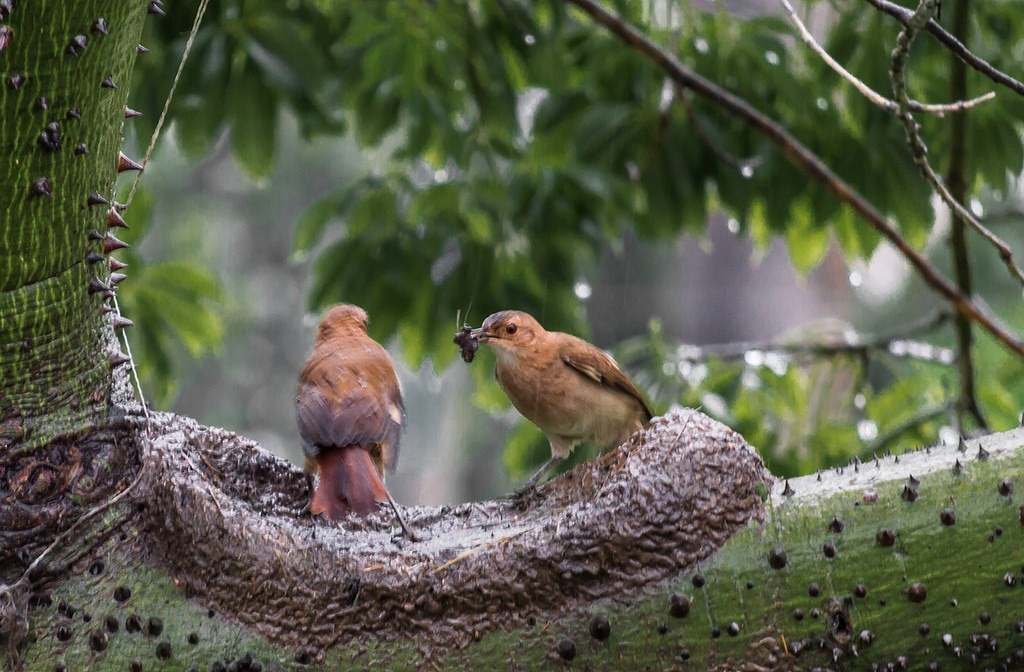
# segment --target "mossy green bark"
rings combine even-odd
[[[237,661],[248,653],[266,669],[294,669],[300,661],[321,664],[323,669],[563,669],[572,655],[571,667],[583,670],[825,669],[860,670],[893,663],[895,669],[927,669],[933,662],[939,670],[1019,669],[1024,659],[1024,429],[968,442],[964,453],[950,446],[893,457],[790,483],[796,494],[784,496],[782,483],[773,490],[767,522],[746,527],[707,562],[639,594],[566,605],[565,609],[539,614],[531,625],[483,634],[466,648],[442,647],[406,638],[388,642],[365,637],[342,639],[328,651],[277,646],[230,622],[231,614],[208,614],[200,596],[186,596],[169,576],[143,562],[130,533],[78,564],[74,575],[52,592],[50,602],[31,610],[31,643],[24,652],[28,670],[50,671],[56,662],[98,670],[122,670],[131,659],[154,659],[160,642],[167,641],[172,655],[156,669],[211,669],[215,661]],[[92,635],[111,616],[121,629],[105,638],[105,650],[95,651]],[[133,614],[139,616],[140,632],[124,633],[125,622]],[[608,637],[601,639],[594,623],[597,615],[607,619]],[[161,619],[161,635],[145,634],[150,617]],[[113,592],[122,585],[131,591],[120,603]],[[131,529],[130,516],[117,525]],[[61,600],[75,608],[69,616]]]
[[[57,435],[89,424],[105,414],[111,377],[108,355],[111,328],[101,312],[106,293],[89,290],[90,280],[106,281],[109,274],[101,238],[107,231],[106,220],[110,205],[88,203],[93,192],[112,202],[128,85],[148,2],[141,0],[35,0],[16,3],[2,22],[9,36],[0,54],[0,153],[0,190],[7,204],[0,212],[0,449],[20,443],[24,446],[41,445]],[[101,257],[87,262],[90,251]]]

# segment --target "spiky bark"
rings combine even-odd
[[[112,366],[122,360],[103,309],[110,299],[108,254],[117,244],[108,237],[107,221],[113,198],[128,85],[148,2],[117,0],[34,0],[7,4],[0,22],[6,35],[0,55],[0,154],[0,182],[6,205],[0,212],[0,449],[10,455],[13,450],[27,451],[74,431],[104,423],[110,405]]]

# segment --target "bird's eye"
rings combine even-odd
[[[517,325],[513,323],[506,326],[505,330],[507,334],[511,335],[516,333],[517,329]]]

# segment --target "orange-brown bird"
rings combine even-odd
[[[376,509],[379,502],[389,501],[407,537],[414,538],[384,483],[385,467],[392,472],[397,464],[404,411],[400,387],[391,359],[385,349],[367,335],[368,316],[359,306],[340,304],[329,309],[319,325],[313,350],[302,369],[296,394],[296,417],[307,465],[307,472],[318,476],[310,501],[312,515],[322,514],[332,521],[343,520],[351,511],[364,516]]]
[[[570,334],[546,331],[535,318],[525,312],[509,310],[492,314],[471,334],[496,352],[496,379],[519,412],[543,431],[549,440],[552,455],[518,491],[524,491],[534,486],[554,463],[567,457],[578,441],[593,441],[602,452],[620,445],[633,433],[646,425],[653,416],[643,397],[627,374],[622,371],[612,357],[592,344]]]

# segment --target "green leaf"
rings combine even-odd
[[[806,274],[818,266],[824,258],[829,248],[831,238],[828,229],[815,223],[813,218],[814,214],[806,200],[802,200],[793,203],[790,211],[790,219],[785,231],[786,240],[790,258],[795,268],[799,273]]]
[[[242,77],[233,87],[231,97],[231,146],[232,154],[244,172],[252,179],[264,178],[269,174],[273,166],[276,138],[277,92],[263,82],[262,74],[250,63],[244,70]]]

